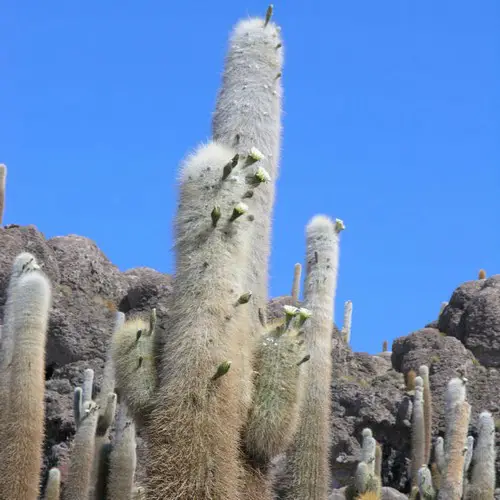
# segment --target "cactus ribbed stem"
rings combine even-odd
[[[305,306],[312,312],[312,316],[304,326],[305,349],[310,355],[310,361],[306,363],[305,377],[307,388],[299,418],[299,426],[293,442],[286,455],[285,499],[304,500],[324,500],[328,497],[330,486],[329,449],[331,426],[330,418],[332,365],[331,355],[334,302],[336,290],[339,256],[339,233],[341,226],[332,222],[329,218],[322,216],[315,216],[307,226],[307,271],[305,283]]]
[[[0,455],[3,471],[0,481],[0,490],[5,499],[13,499],[34,500],[38,497],[44,432],[45,349],[49,310],[51,305],[51,286],[47,277],[39,271],[34,271],[20,277],[12,292],[12,315],[9,319],[9,329],[13,336],[14,341],[10,366],[10,374],[8,403],[4,405],[8,413],[3,413],[1,421],[4,432]]]

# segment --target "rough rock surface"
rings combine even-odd
[[[438,325],[440,330],[448,335],[458,338],[474,354],[481,364],[487,367],[500,367],[500,275],[495,275],[487,279],[466,282],[457,288],[440,316]]]
[[[333,350],[334,376],[332,382],[332,402],[333,424],[331,462],[335,489],[346,486],[350,481],[360,454],[360,439],[363,428],[370,427],[383,448],[383,484],[404,492],[408,492],[409,424],[412,394],[406,392],[403,374],[424,364],[429,364],[434,407],[434,435],[444,433],[443,396],[449,378],[464,374],[468,379],[468,398],[473,408],[471,432],[475,436],[478,413],[485,409],[491,411],[497,420],[500,416],[498,397],[500,355],[500,275],[488,279],[469,282],[459,286],[437,321],[432,322],[425,328],[394,341],[391,353],[370,354],[353,352],[341,339],[338,329],[333,327]],[[148,313],[152,307],[157,307],[158,325],[166,334],[173,282],[171,277],[146,267],[120,272],[90,239],[72,235],[47,240],[34,226],[21,227],[12,225],[0,229],[0,314],[2,318],[11,264],[21,251],[30,251],[35,255],[52,281],[54,298],[49,323],[46,363],[46,418],[45,467],[60,465],[64,474],[74,427],[72,400],[74,387],[81,384],[84,369],[89,367],[95,370],[95,394],[100,391],[103,368],[116,311],[120,310],[129,317]],[[280,319],[283,304],[291,304],[291,297],[285,296],[271,300],[267,310],[267,318],[270,323]],[[383,498],[406,498],[387,487]],[[139,461],[143,451],[139,435]],[[341,494],[339,489],[331,495]],[[143,472],[138,468],[139,479]]]

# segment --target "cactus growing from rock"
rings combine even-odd
[[[300,263],[296,263],[294,267],[294,272],[292,288],[291,294],[293,303],[295,304],[298,302],[300,293],[300,285],[301,281],[302,267]]]
[[[311,358],[306,367],[306,377],[307,388],[299,418],[299,424],[294,441],[286,454],[286,463],[284,499],[297,499],[324,500],[328,496],[330,484],[329,453],[330,433],[330,396],[332,372],[331,350],[332,346],[331,331],[333,320],[334,300],[336,291],[339,256],[339,234],[344,227],[342,222],[338,220],[334,222],[323,216],[316,216],[307,225],[307,247],[306,256],[307,268],[305,284],[305,305],[312,313],[312,317],[304,327],[304,341]]]
[[[0,457],[4,472],[0,480],[0,491],[4,498],[15,500],[35,500],[38,496],[44,432],[45,347],[49,313],[52,297],[51,285],[47,277],[37,269],[25,274],[35,264],[31,258],[25,259],[26,254],[22,254],[15,261],[9,292],[7,320],[7,336],[3,339],[7,348],[3,355],[1,377],[8,381],[8,386],[2,385],[3,400],[1,409],[2,445],[0,449]]]
[[[433,416],[432,409],[432,396],[429,377],[429,369],[427,365],[423,365],[419,367],[419,374],[423,382],[423,393],[424,415],[425,437],[425,447],[424,462],[422,463],[428,464],[430,460],[432,448],[432,420]]]
[[[60,472],[58,468],[51,468],[48,474],[47,484],[45,493],[44,500],[60,500],[61,476]]]
[[[467,500],[492,500],[494,497],[496,477],[495,464],[496,455],[495,444],[495,423],[491,413],[485,411],[479,416],[478,435],[473,457],[474,463],[472,470],[471,480],[468,487],[467,496]]]
[[[342,331],[341,330],[342,337],[345,343],[348,344],[350,343],[351,333],[352,316],[353,308],[352,301],[349,300],[344,303],[344,311]]]
[[[424,399],[424,383],[422,377],[418,376],[415,379],[415,394],[413,403],[412,426],[411,438],[412,440],[411,474],[412,486],[418,486],[419,471],[422,466],[426,465],[425,448],[426,444],[425,433]]]

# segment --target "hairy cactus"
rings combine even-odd
[[[479,418],[478,433],[478,437],[473,457],[474,463],[472,470],[471,480],[466,497],[470,500],[493,500],[494,494],[496,477],[495,464],[496,455],[495,446],[495,423],[491,413],[486,411],[481,413]]]
[[[284,452],[291,443],[297,427],[300,405],[302,399],[301,374],[305,364],[300,362],[304,359],[305,352],[300,340],[304,319],[308,318],[308,312],[292,306],[285,306],[285,324],[276,328],[262,339],[257,349],[255,365],[257,372],[253,404],[250,410],[245,431],[245,448],[250,457],[262,463],[267,463],[275,456]]]
[[[60,500],[61,476],[60,472],[58,468],[53,468],[49,470],[47,482],[45,493],[44,500]]]
[[[422,463],[428,464],[430,460],[432,448],[432,397],[429,376],[429,368],[425,365],[419,366],[419,375],[422,379],[423,383],[423,395],[424,415],[425,437],[425,447],[424,462]]]
[[[273,10],[271,5],[265,19],[257,18],[245,19],[236,25],[231,35],[222,78],[222,84],[218,95],[212,122],[212,132],[214,141],[232,149],[241,156],[247,156],[247,165],[258,159],[259,166],[270,176],[271,180],[258,187],[249,186],[247,196],[251,196],[252,212],[257,222],[250,229],[251,237],[246,287],[254,293],[251,308],[252,333],[255,338],[262,333],[259,317],[264,314],[267,306],[268,280],[268,265],[270,252],[271,224],[275,193],[275,183],[278,176],[281,136],[281,108],[282,94],[281,77],[284,50],[278,27],[270,20]]]
[[[351,333],[352,315],[353,308],[352,301],[349,300],[344,303],[344,313],[342,331],[341,330],[342,337],[345,343],[350,344]]]
[[[445,468],[438,496],[439,500],[458,500],[462,497],[463,489],[463,475],[465,459],[465,450],[467,439],[467,434],[470,417],[471,408],[466,399],[465,380],[456,378],[448,383],[445,399],[446,403],[446,437],[444,449],[445,451]]]
[[[147,494],[156,500],[174,495],[187,498],[238,498],[240,474],[238,441],[244,415],[251,400],[251,369],[247,290],[245,274],[249,244],[248,235],[252,221],[242,213],[235,217],[235,211],[244,209],[240,201],[246,187],[245,178],[246,173],[239,164],[234,167],[229,177],[222,179],[224,167],[235,157],[235,152],[216,143],[209,143],[188,159],[183,169],[180,202],[176,225],[177,273],[168,335],[165,344],[156,403],[151,413],[147,433],[150,453]],[[215,221],[210,215],[214,206],[222,215]],[[217,376],[222,366],[228,366],[223,375]]]
[[[426,464],[425,449],[426,442],[425,435],[424,399],[424,383],[422,377],[418,376],[415,379],[415,393],[413,405],[412,426],[412,447],[411,472],[412,486],[418,486],[418,474],[421,467]]]
[[[436,492],[433,486],[431,472],[427,465],[422,465],[418,471],[418,478],[417,482],[421,500],[435,500],[436,496]]]
[[[149,322],[141,318],[130,319],[115,330],[112,339],[111,350],[115,373],[115,382],[117,394],[126,401],[127,406],[137,425],[141,427],[153,407],[153,400],[157,385],[157,376],[155,354],[156,310],[152,309]]]
[[[296,263],[294,267],[294,272],[292,288],[291,294],[292,298],[292,300],[295,304],[299,301],[300,289],[301,277],[302,271],[302,267],[300,263]]]
[[[333,319],[334,301],[336,290],[339,255],[339,233],[344,227],[341,221],[334,222],[323,216],[316,216],[309,223],[307,229],[307,270],[305,284],[305,305],[313,314],[304,327],[304,338],[306,349],[310,356],[310,360],[306,366],[305,379],[307,383],[303,405],[299,417],[299,425],[293,443],[286,454],[286,463],[284,499],[300,499],[321,500],[327,498],[330,486],[329,449],[331,427],[330,418],[330,399],[332,368],[331,352],[332,346],[331,334]]]
[[[13,499],[34,500],[38,497],[44,430],[45,346],[49,312],[52,294],[50,282],[44,274],[37,270],[26,273],[36,263],[30,258],[26,259],[26,253],[16,259],[9,289],[7,324],[6,350],[3,355],[11,359],[5,367],[3,360],[1,377],[8,381],[8,388],[2,384],[3,400],[1,409],[2,445],[0,449],[0,457],[4,472],[0,480],[0,490],[4,498]]]
[[[120,405],[118,416],[116,423],[116,430],[109,459],[110,464],[109,469],[109,477],[107,483],[107,489],[106,500],[131,500],[132,498],[136,465],[136,450],[135,427],[133,422],[128,417],[125,405]]]
[[[92,400],[94,373],[93,369],[86,369],[84,373],[83,387],[75,389],[74,405],[75,421],[77,430],[72,443],[70,464],[68,470],[67,478],[64,489],[64,498],[75,500],[87,500],[93,490],[93,476],[92,478],[95,450],[95,438],[99,416],[99,409],[96,403]]]
[[[486,271],[484,269],[480,269],[478,275],[478,279],[481,280],[486,279]]]

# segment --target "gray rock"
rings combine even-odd
[[[487,279],[467,282],[458,287],[454,292],[449,303],[440,316],[438,326],[441,331],[462,341],[467,348],[474,354],[482,365],[500,367],[500,275],[495,275]]]

